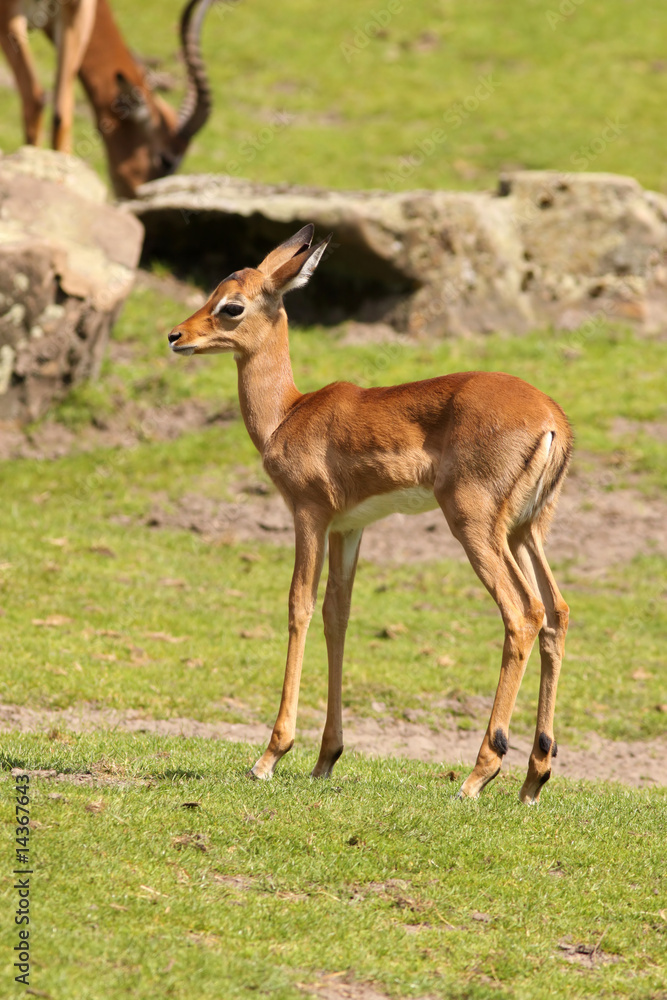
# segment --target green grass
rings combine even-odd
[[[404,761],[372,761],[346,756],[332,782],[311,781],[303,755],[291,754],[272,783],[250,783],[243,775],[255,751],[247,746],[115,734],[61,739],[0,736],[0,758],[4,766],[47,767],[74,774],[89,771],[101,782],[95,787],[31,780],[32,944],[35,950],[30,986],[62,1000],[96,1000],[107,996],[163,997],[242,998],[267,995],[283,1000],[311,996],[326,975],[370,983],[392,997],[519,998],[662,997],[665,944],[664,790],[635,791],[619,787],[553,780],[539,808],[527,810],[517,800],[519,781],[513,774],[500,778],[477,803],[458,803],[445,768]],[[592,969],[566,962],[561,942],[601,949],[601,958]],[[14,779],[3,783],[6,858],[12,852]],[[8,982],[15,929],[5,920],[2,929],[2,974]],[[6,913],[13,909],[15,893],[5,878],[1,892]]]
[[[370,24],[374,12],[389,12],[389,4],[349,0],[316,8],[302,0],[288,0],[278,6],[268,0],[248,4],[216,5],[207,18],[203,46],[215,96],[214,116],[191,147],[185,170],[227,172],[263,181],[312,183],[336,187],[475,188],[495,186],[498,172],[506,168],[611,171],[635,176],[648,188],[667,190],[667,136],[662,125],[667,89],[663,44],[667,15],[660,0],[629,4],[626,0],[586,0],[554,25],[552,16],[563,4],[521,0],[500,8],[494,0],[431,0],[418,4],[400,2],[379,35]],[[129,45],[146,56],[157,57],[180,79],[182,70],[176,58],[176,25],[180,2],[135,4],[127,0],[115,0],[114,8]],[[103,161],[81,93],[75,148],[104,173]],[[0,148],[11,151],[21,140],[17,98],[5,92],[0,130]],[[54,61],[47,42],[33,34],[31,40],[43,80],[52,87]],[[436,129],[444,134],[418,167],[406,167],[406,160],[426,148]],[[616,124],[615,134],[606,131],[610,120]],[[175,105],[181,94],[167,95]]]

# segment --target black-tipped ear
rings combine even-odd
[[[269,275],[292,257],[310,247],[314,234],[314,224],[308,224],[291,237],[268,254],[257,268],[260,272]]]
[[[307,284],[323,256],[333,234],[329,234],[326,238],[315,246],[298,253],[273,272],[268,278],[267,283],[272,291],[284,294],[289,291],[302,287]]]

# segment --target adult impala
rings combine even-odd
[[[33,25],[43,28],[57,47],[57,66],[54,99],[52,138],[53,149],[71,152],[75,78],[79,75],[94,111],[98,131],[105,145],[113,188],[118,197],[132,197],[140,184],[170,174],[177,168],[193,136],[205,123],[211,111],[211,94],[199,47],[199,41],[203,17],[212,0],[189,0],[182,12],[180,27],[182,53],[187,70],[188,89],[179,113],[151,90],[144,71],[129,50],[113,18],[107,0],[64,0],[43,4],[21,0],[0,0],[0,42],[16,79],[22,105],[25,139],[28,144],[39,143],[45,98],[36,74],[27,39],[28,11]]]
[[[202,308],[172,330],[168,338],[172,350],[182,355],[232,352],[237,360],[241,413],[266,469],[294,516],[296,550],[294,571],[289,600],[289,644],[281,704],[269,745],[250,773],[257,778],[270,778],[278,760],[293,746],[303,652],[328,540],[329,573],[323,612],[329,666],[328,707],[321,748],[312,776],[327,777],[343,750],[341,686],[344,642],[360,543],[364,526],[395,511],[413,513],[441,507],[454,536],[461,542],[475,571],[498,604],[506,628],[500,678],[488,726],[473,770],[460,789],[461,797],[475,797],[499,772],[507,747],[510,718],[532,644],[539,633],[541,676],[536,732],[521,800],[536,803],[557,751],[552,728],[556,693],[569,613],[544,556],[543,541],[569,462],[573,434],[560,407],[540,391],[516,377],[502,373],[464,372],[386,388],[360,388],[343,381],[303,395],[293,385],[283,294],[306,284],[324,254],[329,239],[311,247],[314,228],[309,225],[271,252],[256,269],[246,268],[225,277]]]

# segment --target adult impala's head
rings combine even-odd
[[[200,39],[203,20],[212,0],[188,0],[182,12],[180,24],[181,53],[187,72],[187,91],[179,110],[173,108],[150,88],[150,79],[139,64],[119,48],[116,62],[104,67],[94,66],[94,51],[83,62],[81,76],[89,92],[94,88],[96,74],[107,72],[114,78],[110,81],[113,97],[98,116],[101,134],[106,146],[111,180],[116,196],[131,198],[141,184],[166,176],[177,170],[191,140],[207,121],[212,107],[211,91],[200,49]],[[96,29],[105,36],[109,27],[106,23],[107,10],[98,8]]]
[[[25,142],[39,144],[45,96],[33,64],[27,40],[27,23],[43,29],[57,48],[56,85],[54,89],[52,143],[55,150],[68,153],[73,151],[74,80],[79,76],[94,109],[97,125],[106,149],[112,185],[117,196],[132,198],[140,185],[176,170],[192,138],[206,122],[213,102],[199,46],[203,18],[213,0],[187,0],[181,16],[180,31],[182,54],[187,71],[187,92],[179,112],[153,92],[149,78],[128,47],[112,15],[109,0],[61,0],[57,3],[22,5],[16,0],[0,0],[0,48],[5,52],[17,82],[23,108]]]
[[[277,325],[286,329],[286,319],[282,299],[284,294],[307,283],[322,257],[331,237],[311,247],[315,227],[310,223],[271,252],[256,268],[248,268],[232,273],[219,284],[204,306],[182,323],[177,325],[168,336],[170,347],[174,352],[186,355],[231,352],[240,358],[256,354],[271,337]]]

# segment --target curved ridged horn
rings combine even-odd
[[[200,48],[200,39],[202,26],[205,15],[213,0],[189,0],[182,12],[180,26],[181,47],[188,74],[188,88],[179,112],[177,134],[178,138],[186,144],[200,130],[209,117],[212,107],[212,95]]]

